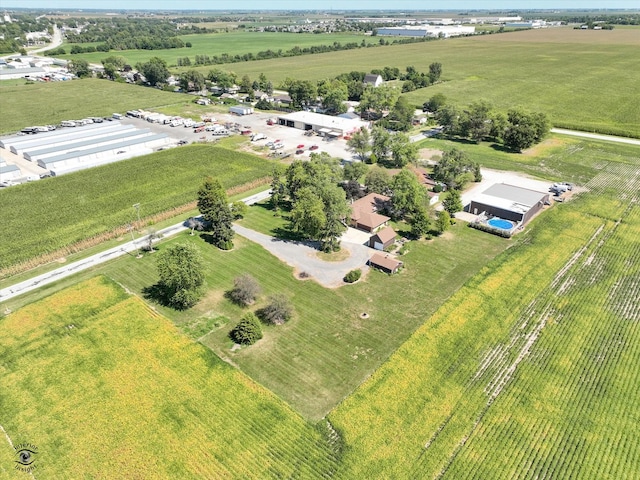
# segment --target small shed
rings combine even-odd
[[[396,259],[392,256],[388,254],[375,253],[369,261],[369,265],[374,268],[376,268],[390,274],[397,273],[403,266],[403,262]]]
[[[396,234],[395,230],[391,227],[386,227],[376,233],[370,237],[369,242],[369,247],[378,250],[383,250],[387,248],[395,243]]]
[[[252,107],[244,106],[233,106],[229,108],[229,112],[234,114],[241,115],[248,115],[253,113],[254,111]]]

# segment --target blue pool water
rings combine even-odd
[[[490,226],[501,229],[506,230],[510,230],[515,226],[511,222],[506,220],[497,218],[492,218],[494,219],[491,219],[487,222]]]

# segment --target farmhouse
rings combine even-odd
[[[396,233],[394,229],[390,226],[384,228],[376,233],[370,237],[369,242],[369,247],[378,250],[383,250],[387,248],[395,243]]]
[[[403,262],[400,261],[388,254],[375,253],[369,261],[370,267],[377,268],[385,272],[390,274],[397,273],[403,265]]]
[[[317,132],[323,136],[332,137],[340,137],[354,132],[364,127],[368,127],[368,123],[357,118],[353,119],[331,116],[312,112],[300,111],[278,116],[278,124],[281,125],[301,129],[307,131],[313,131]]]
[[[374,87],[377,87],[383,83],[383,79],[382,79],[381,75],[372,74],[369,74],[365,75],[363,83],[366,85],[370,85]]]
[[[474,198],[466,208],[465,210],[472,214],[477,215],[484,213],[488,215],[523,224],[528,221],[550,201],[550,194],[502,183],[493,185]]]
[[[372,233],[387,225],[389,218],[377,212],[383,209],[390,199],[389,197],[375,193],[371,193],[352,203],[352,212],[350,221],[350,225],[357,229]]]

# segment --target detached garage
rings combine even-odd
[[[506,184],[494,184],[472,200],[467,208],[468,212],[475,215],[484,214],[523,224],[527,222],[550,201],[550,194],[546,193]]]

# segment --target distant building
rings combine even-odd
[[[392,256],[388,254],[375,253],[369,261],[370,266],[378,269],[390,274],[396,273],[403,267],[403,263]]]
[[[421,26],[384,27],[377,30],[378,36],[394,36],[417,37],[442,37],[446,38],[456,36],[467,35],[471,35],[475,33],[475,27],[471,26],[453,25],[423,25]]]
[[[313,112],[301,111],[278,116],[278,124],[281,125],[301,129],[307,131],[314,131],[323,136],[330,137],[340,137],[354,132],[362,128],[366,128],[369,124],[359,119],[352,119],[321,114]]]

